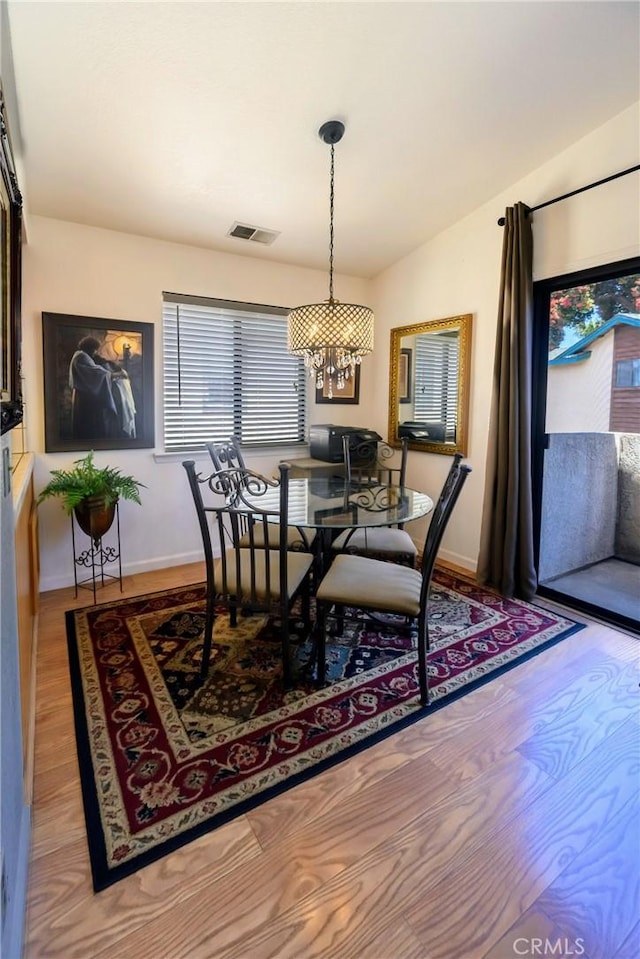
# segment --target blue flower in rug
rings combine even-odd
[[[140,823],[147,822],[155,818],[157,814],[154,810],[147,806],[141,806],[136,811],[136,818]]]

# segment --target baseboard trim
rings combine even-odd
[[[203,561],[202,549],[179,554],[163,556],[131,563],[123,563],[122,570],[123,576],[149,572]],[[440,550],[438,562],[448,566],[452,571],[474,576],[476,572],[476,564],[468,558],[446,550]],[[74,585],[73,576],[68,575],[43,578],[40,582],[40,590],[42,593],[68,587]]]
[[[126,576],[179,566],[202,561],[203,557],[202,549],[191,552],[158,557],[152,559],[129,563],[122,562],[122,576]],[[73,576],[68,575],[43,578],[40,582],[40,591],[44,593],[50,591],[73,586],[74,582]]]
[[[477,562],[469,558],[445,549],[440,549],[438,556],[438,562],[447,565],[455,571],[461,572],[475,576],[477,569]]]
[[[475,581],[476,577],[476,571],[448,561],[439,556],[436,562],[436,567],[448,572],[454,573]]]

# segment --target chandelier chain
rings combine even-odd
[[[333,142],[331,144],[330,184],[330,233],[329,256],[329,298],[331,303],[333,300],[333,270],[334,248],[334,154],[335,150]]]

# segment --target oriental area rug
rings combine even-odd
[[[204,683],[198,679],[204,619],[204,584],[188,586],[71,611],[66,616],[78,755],[94,887],[98,891],[307,778],[417,720],[428,721],[429,714],[582,627],[567,619],[520,601],[503,599],[491,590],[438,570],[431,589],[430,614],[431,653],[429,662],[432,703],[426,710],[419,704],[414,640],[405,633],[347,621],[345,635],[327,642],[327,686],[318,690],[310,681],[300,681],[288,692],[282,691],[278,627],[262,615],[240,617],[234,629],[223,610],[216,620],[210,670]],[[299,664],[307,660],[310,648],[301,638],[293,644]]]

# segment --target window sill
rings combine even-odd
[[[280,461],[291,455],[300,456],[309,455],[309,445],[305,443],[293,445],[243,448],[242,451],[245,461],[249,462],[253,458],[264,457],[272,454]],[[199,449],[173,452],[154,453],[153,458],[155,462],[160,464],[164,463],[181,462],[186,460],[205,461],[209,462],[208,451]]]

